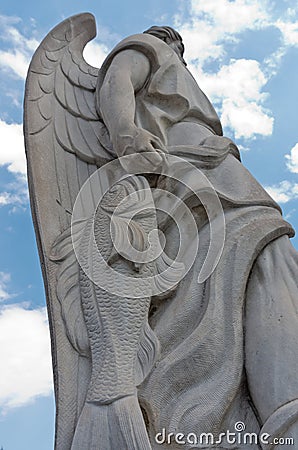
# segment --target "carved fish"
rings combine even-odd
[[[85,265],[80,270],[81,301],[91,350],[92,372],[86,400],[78,422],[71,450],[97,449],[101,448],[105,450],[118,448],[125,449],[151,449],[137,397],[137,387],[151,370],[158,353],[158,340],[148,324],[148,314],[150,303],[149,284],[145,287],[148,277],[153,276],[156,270],[156,265],[154,261],[139,264],[128,261],[130,243],[133,249],[143,253],[149,247],[148,234],[157,227],[155,212],[150,194],[150,188],[145,178],[133,176],[116,184],[106,195],[97,209],[94,220],[94,235],[97,249],[107,266],[107,274],[97,261],[96,251],[90,249],[90,235],[92,234],[93,220],[87,222],[80,244],[80,250],[85,256]],[[131,279],[139,279],[144,288],[144,297],[138,286],[138,297],[133,296]],[[122,285],[123,295],[115,295],[119,288],[117,273],[121,274],[126,282]],[[122,243],[122,256],[115,251],[114,244],[118,240],[118,246]],[[131,221],[127,219],[128,212],[134,217]],[[138,195],[139,203],[135,201],[134,195]],[[118,206],[118,212],[112,215]]]

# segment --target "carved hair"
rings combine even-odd
[[[181,35],[174,29],[168,26],[153,26],[148,29],[143,32],[143,33],[148,34],[150,34],[162,40],[168,44],[175,41],[179,40],[181,42],[183,50],[181,56],[183,55],[184,51],[184,47]]]

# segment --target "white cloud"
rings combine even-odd
[[[94,67],[100,67],[108,54],[108,47],[103,44],[99,43],[95,41],[90,41],[86,46],[84,50],[83,55],[87,63],[88,63]]]
[[[228,0],[221,0],[221,3],[216,0],[210,0],[207,2],[204,0],[192,0],[191,2],[192,12],[198,16],[203,15],[212,23],[219,28],[220,28],[222,33],[237,33],[248,28],[255,28],[266,22],[268,17],[267,8],[268,2],[256,0],[236,0],[232,1]]]
[[[266,57],[263,62],[263,69],[266,74],[268,78],[268,79],[274,77],[277,73],[279,69],[283,59],[286,54],[288,50],[288,46],[283,45],[279,47],[278,47],[274,52]]]
[[[40,309],[29,310],[17,305],[14,305],[3,308],[0,312],[0,360],[2,361],[0,375],[0,405],[5,412],[7,409],[24,405],[39,396],[46,396],[51,394],[52,390],[52,377],[51,364],[49,331],[47,321],[46,313],[44,308]]]
[[[8,291],[7,286],[10,281],[10,277],[11,278],[9,273],[1,272],[0,273],[0,301],[4,301],[9,299],[11,296],[11,295]],[[1,200],[1,196],[0,198]]]
[[[242,102],[232,101],[228,99],[224,99],[222,107],[222,113],[221,118],[223,126],[232,129],[234,132],[236,139],[243,138],[248,139],[253,137],[258,134],[264,136],[268,136],[272,134],[274,120],[263,109],[261,105],[252,101]]]
[[[0,67],[1,69],[12,73],[19,78],[23,79],[26,77],[27,71],[33,52],[38,47],[38,42],[35,38],[31,37],[28,38],[19,32],[19,31],[15,26],[20,23],[20,19],[15,17],[0,16],[1,35],[0,38],[6,45],[6,49],[0,51]]]
[[[6,49],[0,51],[0,68],[7,71],[11,72],[19,78],[25,79],[30,61],[34,52],[38,46],[39,42],[33,37],[27,37],[19,31],[17,27],[20,27],[21,19],[16,17],[0,16],[0,26],[2,30],[0,37],[2,41],[6,43]],[[87,44],[87,45],[84,51],[84,56],[87,62],[95,67],[100,67],[108,52],[107,46],[95,40]],[[107,31],[103,28],[101,32],[102,38],[107,38]]]
[[[191,0],[190,7],[190,19],[186,22],[182,24],[182,17],[176,16],[177,27],[183,36],[186,48],[186,59],[189,60],[199,59],[201,63],[209,58],[214,59],[218,58],[224,54],[224,47],[227,41],[235,41],[238,34],[248,29],[256,29],[267,26],[269,22],[268,2],[264,0],[260,2],[259,0],[236,0],[232,1],[226,0],[208,0]]]
[[[200,85],[213,101],[217,96],[217,105],[221,113],[221,118],[224,126],[234,131],[236,138],[250,138],[257,134],[265,136],[271,135],[273,127],[273,119],[269,111],[264,108],[264,95],[261,90],[265,83],[276,74],[284,57],[292,46],[298,46],[298,31],[297,8],[289,8],[278,14],[272,3],[268,0],[181,0],[179,12],[175,16],[175,25],[183,37],[185,48],[185,58],[189,63],[192,72],[197,73],[197,79]],[[248,30],[265,30],[270,28],[280,31],[281,40],[272,53],[267,55],[262,62],[240,60],[239,64],[234,61],[227,61],[227,44],[240,41],[243,33]],[[222,66],[217,74],[204,76],[203,71],[206,62],[215,61]],[[249,95],[249,88],[253,88],[253,95]],[[227,80],[223,79],[225,75],[229,76]],[[236,72],[231,74],[231,68]],[[248,69],[246,74],[243,69]]]
[[[269,114],[267,110],[263,107],[263,103],[267,97],[266,93],[262,92],[267,80],[261,68],[260,63],[254,60],[238,59],[240,60],[231,60],[230,64],[222,66],[216,74],[204,73],[200,68],[195,65],[191,66],[191,70],[194,74],[200,86],[203,90],[213,102],[219,105],[221,112],[221,119],[223,126],[231,129],[234,133],[236,138],[250,138],[257,134],[266,136],[271,135],[273,127],[273,119]]]
[[[39,42],[34,38],[27,38],[23,35],[13,26],[7,26],[6,29],[6,40],[8,40],[12,43],[19,47],[21,47],[28,50],[35,51],[35,50],[39,44]]]
[[[267,191],[273,198],[277,203],[286,203],[291,200],[297,199],[298,197],[298,183],[294,183],[289,181],[284,180],[278,184],[272,186],[264,187]]]
[[[185,57],[186,61],[192,61],[199,60],[202,65],[207,59],[216,59],[221,57],[224,52],[224,48],[223,44],[218,42],[217,30],[211,25],[202,20],[198,21],[184,24],[177,27],[179,32],[182,36],[185,47]]]
[[[1,138],[0,151],[0,165],[7,165],[9,171],[15,173],[26,174],[26,162],[24,145],[23,132],[22,125],[13,123],[9,124],[4,121],[0,120],[0,134]]]
[[[11,194],[7,192],[1,192],[0,195],[0,206],[11,204],[12,202]]]
[[[190,0],[190,18],[183,22],[183,14],[176,15],[176,24],[183,37],[186,49],[185,56],[186,60],[190,62],[189,67],[203,90],[216,105],[220,113],[223,126],[234,132],[236,139],[242,138],[247,139],[253,138],[256,134],[267,136],[272,134],[274,120],[264,106],[266,95],[263,90],[268,78],[265,74],[266,69],[258,61],[245,59],[230,60],[224,66],[223,62],[226,55],[227,43],[238,41],[245,30],[264,29],[273,24],[268,0],[222,0],[218,3],[218,0]],[[220,67],[217,73],[204,73],[204,65],[207,60],[211,60],[220,62]]]
[[[20,208],[24,208],[25,205],[27,205],[29,199],[29,195],[26,180],[19,178],[18,182],[9,184],[7,187],[11,189],[11,192],[0,192],[0,206],[14,206],[10,211],[15,212]]]
[[[8,51],[0,51],[0,67],[3,69],[10,70],[20,78],[25,79],[30,61],[30,57],[21,51],[16,49],[13,49]]]
[[[296,143],[296,145],[291,149],[290,154],[284,156],[287,160],[287,166],[290,171],[294,173],[298,173],[298,143]]]
[[[285,45],[290,46],[297,46],[298,44],[298,25],[297,20],[293,21],[294,22],[290,21],[278,20],[275,22],[275,26],[281,31]]]
[[[284,215],[284,219],[288,221],[292,218],[294,213],[296,213],[296,209],[294,209],[290,210],[287,214]]]
[[[240,34],[246,30],[252,30],[265,29],[269,27],[273,27],[280,31],[282,37],[283,43],[280,51],[276,48],[277,55],[285,54],[288,46],[298,46],[298,35],[297,8],[287,8],[279,17],[275,17],[276,13],[271,1],[265,0],[220,0],[211,0],[207,1],[203,0],[191,0],[188,4],[190,18],[183,22],[183,13],[175,15],[176,24],[184,38],[186,46],[186,59],[191,60],[197,59],[202,63],[207,59],[216,59],[222,57],[225,53],[225,47],[228,42],[237,42],[240,38]],[[186,3],[183,0],[184,8]],[[180,8],[183,10],[182,3]]]

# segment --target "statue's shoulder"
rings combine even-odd
[[[133,49],[138,50],[146,54],[147,53],[149,58],[154,54],[156,58],[161,57],[165,58],[171,56],[173,52],[171,48],[162,40],[150,34],[145,33],[135,34],[127,37],[118,43],[116,46],[108,56],[113,55],[125,49]]]
[[[118,43],[105,59],[100,70],[98,80],[98,85],[101,85],[104,77],[111,63],[116,55],[125,50],[134,50],[142,53],[148,58],[151,66],[151,70],[153,71],[157,70],[160,66],[173,56],[174,52],[164,41],[152,35],[142,33],[140,34],[135,34],[127,37]]]

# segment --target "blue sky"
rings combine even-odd
[[[41,2],[36,0],[14,1],[2,0],[0,11],[0,257],[0,445],[6,450],[49,450],[53,448],[54,410],[48,328],[43,287],[28,200],[22,129],[22,105],[24,82],[29,61],[35,48],[48,31],[66,17],[85,11],[92,12],[97,19],[98,37],[85,51],[86,60],[99,67],[106,53],[123,37],[143,30],[154,24],[165,24],[176,27],[183,36],[186,48],[185,59],[201,87],[213,102],[222,120],[225,135],[234,139],[242,152],[243,163],[281,205],[286,218],[298,229],[298,138],[297,115],[298,93],[297,81],[298,65],[298,9],[296,0],[208,0],[149,0],[145,2],[112,0],[87,1],[83,0]],[[298,240],[294,237],[293,243],[298,249]]]

